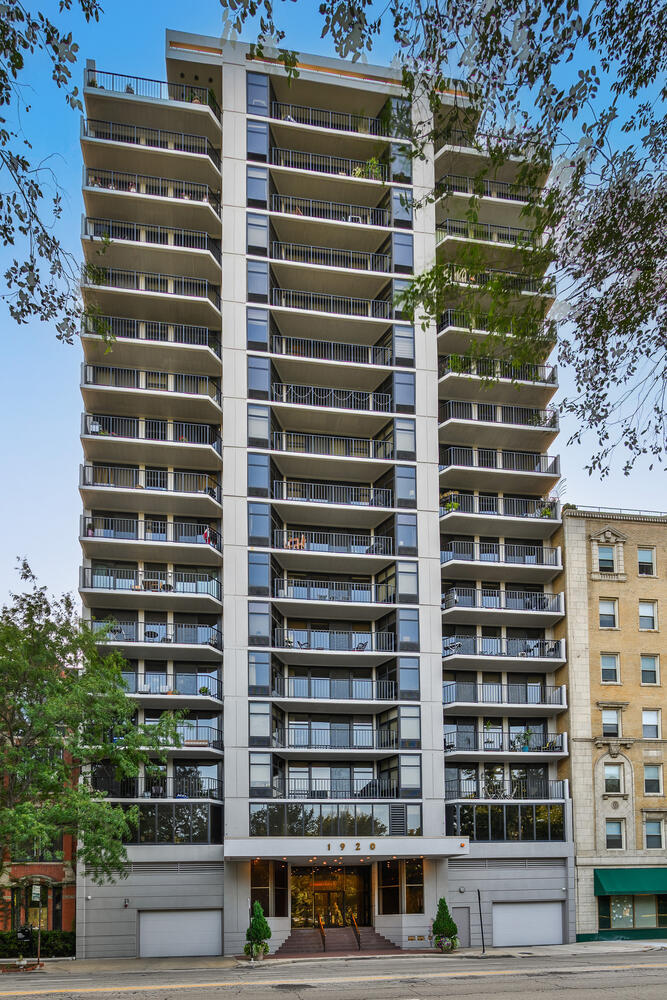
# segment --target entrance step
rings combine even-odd
[[[398,952],[402,949],[382,935],[377,932],[371,927],[360,927],[359,930],[361,942],[361,950],[365,951],[380,952],[384,951],[393,952]]]
[[[278,957],[300,956],[323,953],[322,940],[319,930],[308,928],[296,928],[274,954]],[[358,953],[359,949],[353,927],[326,928],[326,954],[340,955]],[[361,950],[372,953],[401,951],[396,945],[370,927],[359,927]]]
[[[290,955],[304,955],[321,953],[323,950],[321,936],[319,930],[308,928],[296,928],[291,931],[291,933],[284,942],[277,950],[275,954],[280,957],[286,957]]]

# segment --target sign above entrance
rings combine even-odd
[[[347,864],[362,863],[390,858],[419,858],[442,859],[470,854],[468,839],[447,837],[435,838],[413,837],[399,837],[350,839],[274,837],[230,838],[225,840],[224,849],[225,858],[250,860],[257,857],[289,860],[293,863],[301,864],[343,861]]]

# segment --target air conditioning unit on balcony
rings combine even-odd
[[[348,218],[348,222],[353,223],[361,224],[362,223],[362,219],[360,215],[349,215]]]

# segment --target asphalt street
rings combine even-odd
[[[181,968],[134,970],[128,962],[118,969],[84,970],[78,962],[66,967],[54,965],[47,972],[32,974],[5,974],[0,979],[0,997],[43,997],[58,1000],[128,996],[136,1000],[209,1000],[227,995],[250,1000],[334,1000],[433,1000],[507,994],[515,1000],[546,998],[637,998],[644,1000],[664,1000],[667,996],[667,951],[601,955],[569,955],[520,958],[497,956],[482,958],[412,957],[323,960],[294,962],[265,962],[252,967],[237,962],[214,968],[190,967],[185,959]]]

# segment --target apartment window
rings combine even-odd
[[[249,644],[256,646],[266,646],[270,645],[270,608],[268,603],[253,602],[249,602],[248,607],[248,622]]]
[[[622,768],[620,764],[604,764],[604,789],[606,793],[621,793]]]
[[[265,168],[247,165],[247,179],[246,188],[247,202],[248,206],[265,208],[268,207],[268,170]]]
[[[606,545],[598,544],[598,570],[602,573],[614,573],[614,547],[611,545]]]
[[[258,651],[250,651],[248,654],[248,691],[249,695],[270,695],[270,656],[268,652]]]
[[[268,400],[270,393],[270,360],[266,357],[258,357],[253,355],[249,355],[247,361],[248,396],[251,398]]]
[[[417,520],[416,515],[410,514],[397,514],[395,520],[395,533],[396,551],[398,555],[404,556],[417,554]]]
[[[268,455],[252,453],[248,453],[248,496],[268,497],[270,489],[270,460]]]
[[[412,234],[399,232],[392,234],[392,248],[393,270],[398,273],[412,273],[414,269],[414,263],[413,240]]]
[[[396,860],[387,860],[378,865],[379,872],[380,910],[381,914],[400,914],[400,862]]]
[[[264,122],[247,121],[247,159],[263,162],[268,161],[269,145],[269,135],[268,124]]]
[[[641,654],[640,658],[641,670],[641,684],[655,685],[659,683],[659,678],[658,655]]]
[[[648,849],[662,848],[663,841],[662,832],[662,820],[646,820],[645,827],[645,847]]]
[[[412,610],[402,609],[397,612],[396,618],[397,622],[398,646],[399,651],[408,651],[419,650],[419,613],[417,609]]]
[[[657,627],[657,614],[656,603],[651,601],[639,601],[639,626],[640,630],[655,630]]]
[[[257,115],[268,116],[269,112],[269,81],[267,75],[252,72],[248,72],[246,77],[247,87],[247,113]]]
[[[254,702],[250,702],[249,707],[249,746],[270,746],[271,740],[271,707],[270,703]]]
[[[393,398],[395,412],[411,413],[415,413],[415,379],[414,374],[406,372],[396,372],[393,377]]]
[[[268,504],[248,502],[248,545],[270,546],[271,513],[271,509]]]
[[[268,302],[269,292],[269,275],[268,262],[261,261],[247,260],[247,297],[249,301],[262,302]]]
[[[599,599],[599,624],[600,628],[617,628],[617,601],[612,599]]]
[[[412,182],[412,162],[407,146],[391,144],[391,181],[396,183],[409,184]]]
[[[270,596],[270,557],[268,553],[256,552],[248,552],[248,594],[255,596]]]
[[[272,781],[272,763],[270,754],[256,754],[250,753],[249,778],[249,792],[251,797],[262,797],[270,794]]]
[[[398,418],[394,420],[394,433],[395,455],[396,459],[416,459],[416,445],[415,424],[414,420]]]
[[[406,228],[411,228],[413,223],[413,204],[412,193],[409,188],[405,189],[395,188],[392,191],[391,201],[392,223],[393,227]]]
[[[268,350],[269,343],[269,314],[267,310],[254,308],[248,308],[246,321],[247,339],[247,347],[251,350],[260,350],[264,351]]]
[[[253,254],[264,256],[268,256],[269,236],[269,224],[267,216],[256,214],[248,214],[246,222],[247,234],[247,252]]]
[[[601,654],[601,679],[603,683],[619,683],[619,655],[614,653]]]
[[[399,710],[399,731],[400,747],[403,749],[418,749],[421,745],[421,737],[420,710],[419,706],[402,706]]]
[[[419,859],[405,861],[406,906],[406,913],[424,913],[424,908],[423,861]]]
[[[639,575],[650,576],[655,576],[655,549],[640,547],[638,550],[638,571]]]
[[[419,755],[399,756],[400,790],[401,797],[419,797],[421,794],[421,763]]]
[[[395,498],[396,506],[405,508],[409,507],[413,508],[416,507],[416,471],[414,466],[396,466],[395,471]]]
[[[402,300],[402,295],[409,289],[411,284],[410,280],[402,278],[393,278],[391,284],[391,289],[392,293],[391,297],[393,305],[393,318],[409,320],[411,318],[407,312],[403,312],[404,304]]]
[[[248,444],[250,447],[269,448],[270,421],[270,412],[268,407],[248,404]]]
[[[616,737],[620,736],[620,712],[616,709],[604,709],[602,712],[602,728],[603,736]]]
[[[606,819],[606,845],[607,849],[623,849],[623,836],[622,821],[612,820]]]
[[[659,738],[660,725],[659,710],[642,710],[642,734],[643,738]]]
[[[396,598],[398,603],[418,603],[419,599],[418,592],[418,569],[417,562],[396,562],[396,569],[397,591]]]
[[[414,338],[414,328],[411,326],[402,326],[394,325],[393,330],[393,362],[395,366],[414,367],[415,361]]]
[[[644,794],[660,794],[662,785],[662,769],[661,765],[648,765],[644,764]]]
[[[420,688],[419,659],[415,657],[401,657],[398,662],[399,696],[400,700],[418,700]]]

